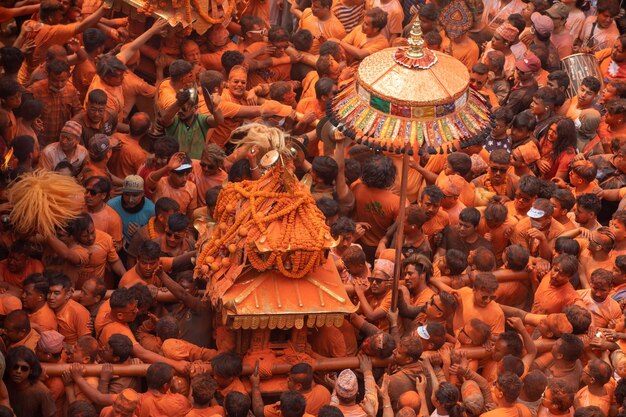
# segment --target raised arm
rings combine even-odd
[[[74,31],[74,35],[77,35],[83,32],[87,29],[95,25],[100,19],[111,7],[105,1],[94,13],[88,16],[78,23]]]
[[[181,166],[184,160],[185,156],[185,152],[178,152],[171,156],[169,163],[163,167],[151,173],[147,178],[147,188],[153,192],[155,191],[158,183],[160,179],[166,175],[171,171]]]
[[[203,305],[206,307],[198,298],[188,293],[180,284],[175,281],[161,268],[157,271],[157,275],[168,290],[179,300],[187,307],[194,311],[198,311],[202,309]]]
[[[249,378],[251,389],[252,410],[255,417],[264,417],[264,404],[261,393],[260,388],[260,378],[258,372],[258,361],[256,362],[254,371]]]
[[[83,261],[80,255],[76,252],[68,248],[69,247],[55,236],[48,237],[48,244],[56,254],[60,256],[67,261],[74,265],[80,265]]]
[[[74,363],[71,365],[70,372],[75,384],[87,398],[95,404],[103,407],[112,405],[114,401],[114,395],[102,393],[88,383],[83,376],[83,368],[79,363]]]
[[[534,361],[537,354],[537,349],[535,345],[533,340],[528,333],[523,322],[520,318],[516,317],[510,317],[506,320],[508,324],[519,333],[522,338],[524,345],[526,349],[526,355],[521,359],[526,366],[529,370]]]
[[[365,289],[363,285],[359,284],[355,284],[355,293],[359,300],[362,312],[368,321],[373,322],[385,318],[387,313],[382,307],[372,308],[364,293]]]
[[[187,373],[187,368],[189,364],[187,361],[182,361],[172,360],[153,352],[146,349],[138,343],[133,345],[133,355],[141,360],[146,363],[150,363],[163,362],[168,364],[173,367],[176,372],[183,374]]]
[[[30,15],[37,12],[40,8],[40,4],[36,4],[34,5],[28,5],[20,7],[6,8],[2,8],[6,14],[12,18],[18,17],[19,16]]]
[[[163,30],[168,24],[167,20],[161,19],[157,19],[154,23],[151,28],[146,31],[129,43],[127,48],[126,48],[118,54],[117,53],[117,58],[125,64],[134,56],[141,46],[145,44],[151,37],[157,34]]]

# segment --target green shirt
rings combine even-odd
[[[193,123],[189,126],[176,115],[172,124],[165,129],[166,135],[176,137],[179,143],[181,152],[186,152],[191,159],[200,159],[205,145],[206,135],[210,128],[208,119],[210,115],[202,114],[197,114],[194,118]]]

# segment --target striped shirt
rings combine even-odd
[[[350,33],[354,28],[362,23],[364,18],[364,3],[352,6],[348,6],[344,5],[337,1],[332,8],[332,12],[339,21],[341,22],[345,29],[346,33]]]

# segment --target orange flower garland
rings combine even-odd
[[[201,250],[197,259],[197,269],[202,273],[223,271],[216,275],[218,280],[230,275],[226,272],[231,268],[236,268],[247,258],[251,266],[258,271],[276,268],[285,276],[293,278],[302,278],[324,262],[325,258],[324,250],[329,242],[330,234],[323,215],[316,206],[314,200],[301,184],[286,177],[292,175],[285,172],[283,166],[276,166],[269,171],[259,180],[228,184],[221,192],[215,209],[215,217],[218,221],[219,226],[214,228],[212,237]],[[259,253],[257,245],[271,248],[271,252]],[[229,260],[224,265],[224,258]]]
[[[149,239],[152,240],[158,237],[155,230],[155,222],[156,216],[153,216],[148,222],[147,227],[148,229]]]

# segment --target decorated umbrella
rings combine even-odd
[[[401,268],[400,264],[406,199],[406,191],[409,162],[408,158],[421,147],[434,153],[438,147],[440,152],[445,148],[454,150],[458,146],[470,146],[489,131],[490,117],[486,102],[479,94],[469,87],[469,72],[463,64],[452,56],[425,48],[420,25],[417,19],[410,33],[407,47],[385,49],[369,56],[360,63],[353,80],[330,101],[327,110],[330,123],[355,142],[383,152],[403,154],[399,215],[397,232],[392,303],[392,309],[396,310],[398,286]]]

